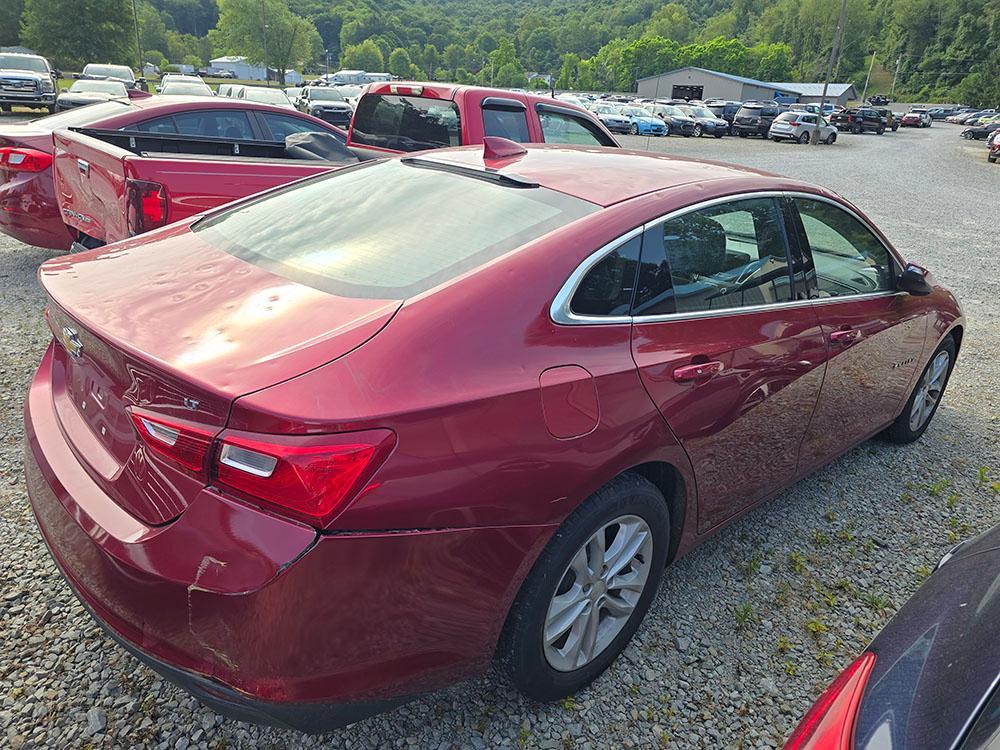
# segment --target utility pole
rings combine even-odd
[[[897,58],[895,70],[893,79],[890,91],[890,101],[894,101],[894,91],[897,81],[901,65],[902,55],[898,55]]]
[[[144,67],[143,54],[141,44],[137,11],[136,0],[132,0],[132,5],[135,35],[137,47],[138,65],[138,74],[140,79],[144,79]]]
[[[269,87],[270,82],[268,62],[267,45],[267,30],[268,26],[266,22],[265,0],[261,0],[261,13],[262,29],[263,51],[265,75],[265,84]]]
[[[825,118],[825,107],[829,86],[835,63],[838,59],[845,22],[847,5],[847,0],[842,0],[830,56],[827,68],[821,100],[819,116],[815,125],[810,143],[815,146],[819,144],[819,122]]]
[[[862,98],[862,103],[865,103],[867,100],[867,91],[869,86],[870,80],[876,56],[875,52],[873,51],[869,68],[864,87]]]

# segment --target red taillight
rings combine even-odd
[[[784,746],[783,750],[849,750],[853,747],[855,723],[863,692],[876,660],[875,653],[865,652],[836,678],[807,713]]]
[[[395,443],[394,433],[387,430],[372,430],[348,434],[300,437],[269,435],[224,434],[215,455],[216,484],[250,501],[260,501],[287,515],[320,527],[324,526],[344,509],[384,460]]]
[[[128,231],[131,236],[143,233],[167,224],[168,208],[166,191],[160,183],[149,181],[128,179],[126,185],[126,201],[128,208]]]
[[[183,421],[154,416],[138,410],[130,410],[130,415],[137,430],[145,445],[177,466],[202,478],[206,477],[206,459],[211,447],[215,432]]]
[[[25,172],[41,172],[50,167],[52,163],[52,155],[35,149],[14,147],[0,148],[0,169]]]

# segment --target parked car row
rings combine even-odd
[[[841,197],[813,184],[709,162],[621,151],[599,112],[521,92],[432,83],[372,83],[361,93],[346,134],[322,119],[241,96],[116,98],[0,129],[0,205],[30,208],[0,214],[2,232],[80,251],[45,263],[40,272],[52,338],[25,398],[25,468],[30,501],[44,541],[71,589],[123,648],[222,714],[311,731],[336,728],[485,671],[494,657],[524,695],[548,702],[578,692],[616,662],[653,602],[664,569],[724,526],[875,434],[900,445],[919,440],[933,420],[962,346],[965,320],[957,300],[925,269],[908,262],[868,217]],[[957,635],[972,632],[995,655],[997,614],[982,555],[997,546],[986,538],[958,551],[927,582],[957,607],[979,591],[985,602],[944,625],[919,601],[900,615],[808,714],[789,747],[813,750],[826,738],[933,732],[934,747],[948,747],[979,715],[997,661]],[[772,105],[753,102],[732,114],[749,135],[837,134],[818,110],[776,111],[768,124],[739,122],[745,108],[766,119]],[[707,105],[666,103],[681,114],[615,101],[630,126],[691,129],[721,119]],[[926,727],[914,705],[934,705],[946,694],[955,708]],[[915,642],[940,670],[912,669]],[[306,89],[297,98],[308,108],[325,100]]]

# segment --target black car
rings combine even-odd
[[[969,140],[983,140],[988,139],[991,133],[1000,128],[1000,121],[988,123],[984,125],[980,125],[969,127],[963,130],[961,134],[962,137]]]
[[[871,106],[880,107],[889,104],[889,99],[884,95],[875,95],[869,98],[868,102]]]
[[[335,125],[346,128],[350,124],[353,114],[353,108],[347,101],[345,96],[335,87],[315,87],[311,86],[303,89],[296,106],[299,110]]]
[[[742,106],[742,102],[720,99],[710,99],[705,101],[705,105],[715,116],[725,120],[732,126],[737,113]]]
[[[995,750],[1000,744],[1000,525],[953,550],[941,560],[936,570],[852,664],[831,685],[798,726],[785,748],[838,747],[863,749],[928,750]],[[815,745],[820,736],[847,738],[839,743]]]
[[[775,118],[781,113],[781,108],[775,101],[768,102],[748,101],[743,104],[736,114],[733,124],[733,131],[739,136],[744,138],[753,135],[767,138],[770,127]]]
[[[868,131],[882,135],[886,128],[886,123],[882,116],[875,109],[866,107],[852,107],[833,114],[830,121],[840,132],[849,131],[856,134]]]

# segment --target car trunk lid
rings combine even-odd
[[[381,329],[398,309],[400,301],[343,298],[282,278],[212,247],[182,226],[174,226],[145,239],[47,262],[38,274],[50,301],[47,316],[57,344],[53,359],[53,399],[65,436],[88,471],[115,502],[147,524],[162,524],[176,518],[204,485],[204,480],[164,459],[142,442],[132,420],[132,413],[153,415],[213,437],[225,426],[232,400],[329,362],[359,346]]]

